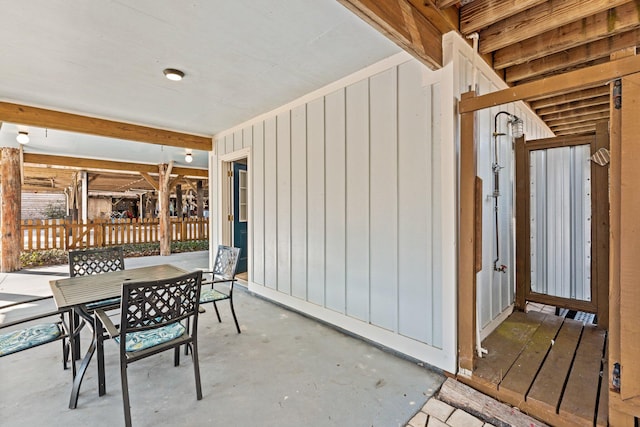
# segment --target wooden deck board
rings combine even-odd
[[[547,316],[546,314],[537,312],[526,313],[520,312],[514,312],[488,337],[482,343],[483,347],[488,350],[488,355],[478,360],[473,376],[497,389],[498,386],[522,351],[525,345]]]
[[[517,406],[521,405],[525,400],[527,393],[532,385],[540,368],[552,346],[552,343],[563,323],[563,318],[553,315],[546,317],[526,344],[524,349],[498,387],[500,395],[504,401],[512,405]]]
[[[560,406],[559,414],[564,417],[571,418],[577,417],[593,424],[595,415],[602,355],[605,341],[605,331],[592,326],[584,326],[583,332]]]
[[[565,382],[569,374],[574,354],[580,339],[582,328],[582,323],[566,318],[557,336],[554,344],[543,366],[540,370],[526,398],[527,404],[530,410],[535,410],[553,417],[557,412]]]
[[[517,407],[524,412],[549,424],[560,427],[607,425],[608,382],[604,389],[598,388],[606,331],[590,326],[583,326],[582,322],[538,312],[515,312],[484,341],[482,346],[490,352],[487,356],[477,361],[476,368],[470,377],[458,377],[460,381],[492,397]],[[555,333],[555,341],[551,343]]]

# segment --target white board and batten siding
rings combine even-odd
[[[478,320],[482,340],[492,331],[510,311],[514,301],[515,283],[515,200],[513,192],[515,171],[514,167],[513,138],[511,137],[506,115],[499,115],[497,132],[507,133],[503,136],[498,136],[498,162],[501,167],[499,184],[500,192],[498,199],[498,235],[499,257],[496,253],[495,200],[492,196],[494,191],[494,179],[492,167],[494,160],[494,119],[497,112],[504,111],[515,115],[524,120],[524,130],[526,141],[554,136],[541,119],[522,102],[518,102],[478,111],[476,115],[477,172],[483,183],[482,212],[483,219],[482,268],[477,277],[477,300]],[[445,61],[453,65],[455,98],[459,99],[461,94],[470,90],[474,81],[474,69],[477,86],[477,94],[481,95],[503,89],[508,87],[487,64],[475,55],[468,43],[455,34],[446,34],[443,40]],[[498,259],[498,266],[506,265],[506,272],[496,272],[493,268],[494,259]]]
[[[216,158],[246,147],[245,142],[251,140],[251,209],[249,273],[250,290],[450,372],[455,372],[455,222],[451,194],[454,190],[453,149],[442,150],[441,114],[442,110],[440,72],[430,71],[403,52],[317,92],[216,137]]]
[[[456,101],[472,82],[473,53],[462,38],[452,33],[444,37],[445,67],[433,72],[403,52],[217,136],[212,162],[218,162],[236,151],[249,149],[250,200],[249,249],[249,290],[452,373],[457,371],[456,239],[457,235],[458,118],[455,113]],[[488,325],[513,302],[513,261],[512,198],[504,196],[501,251],[509,264],[509,279],[496,280],[491,273],[491,256],[484,256],[484,268],[478,278],[478,307],[481,325]],[[491,162],[481,158],[490,148],[494,109],[478,112],[479,170],[487,192],[491,192]],[[523,104],[504,107],[524,118],[529,140],[547,135],[547,129]],[[504,87],[496,75],[477,58],[480,94]],[[484,236],[493,235],[492,221],[487,216],[491,211],[488,200],[484,207]],[[503,188],[510,188],[511,164],[505,166]],[[484,254],[493,253],[490,243],[485,243]]]

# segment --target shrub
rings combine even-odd
[[[53,249],[51,250],[41,250],[22,252],[20,256],[21,266],[25,268],[52,265],[68,264],[68,252],[60,249]],[[140,244],[128,244],[122,245],[123,251],[125,257],[137,257],[159,255],[160,251],[160,247],[159,243],[144,243]],[[172,242],[171,247],[172,253],[178,253],[209,250],[209,245],[208,240],[202,241]]]

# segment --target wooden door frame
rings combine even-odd
[[[591,301],[584,301],[554,296],[533,292],[530,285],[531,277],[530,183],[530,154],[534,151],[583,145],[589,145],[591,154],[600,149],[599,145],[605,144],[608,148],[608,134],[605,129],[605,136],[588,135],[569,137],[555,137],[525,142],[524,137],[516,139],[516,305],[517,309],[524,310],[527,301],[536,302],[576,310],[597,313],[600,320],[608,316],[608,306],[607,295],[600,287],[608,291],[608,276],[600,276],[602,268],[608,261],[608,194],[601,191],[608,187],[608,175],[601,173],[603,168],[593,163],[590,171],[591,185],[591,293]],[[604,204],[606,209],[600,207]]]

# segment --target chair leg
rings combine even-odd
[[[201,379],[200,377],[199,362],[197,346],[197,342],[194,338],[191,345],[192,349],[192,359],[194,367],[194,371],[196,387],[197,401],[202,399]]]
[[[233,303],[233,299],[231,296],[229,300],[230,302],[230,306],[232,314],[235,324],[238,334],[242,333],[241,332],[237,318],[235,312]]]
[[[213,305],[218,319],[219,321],[219,323],[221,323],[221,319],[216,303],[216,301],[213,301]]]
[[[176,366],[176,367],[180,365],[180,347],[178,346],[174,348],[174,366]],[[185,345],[186,347],[186,344]]]
[[[126,427],[131,427],[132,424],[131,419],[130,404],[128,387],[127,370],[127,363],[122,359],[120,363],[121,375],[122,393],[125,422]],[[122,355],[121,357],[127,357]]]
[[[96,341],[98,377],[99,395],[100,396],[106,395],[105,365],[104,358],[104,338],[103,331],[104,329],[102,324],[96,315],[95,320],[94,328],[95,326]]]
[[[63,370],[66,370],[67,368],[67,363],[69,355],[69,349],[67,345],[67,341],[66,338],[64,338],[62,339],[63,359]]]
[[[186,357],[189,353],[189,346],[190,345],[186,344],[184,346],[184,353]],[[186,320],[186,326],[187,330],[190,330],[190,325],[189,327],[190,321],[190,320],[188,317]]]

